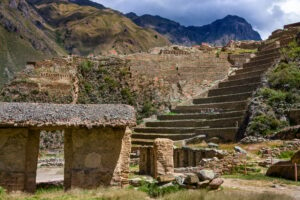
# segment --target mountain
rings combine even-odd
[[[88,0],[0,0],[0,7],[0,87],[16,72],[24,68],[27,61],[31,61],[70,54],[76,54],[85,56],[91,54],[105,54],[109,52],[125,54],[142,51],[146,51],[150,48],[158,46],[164,46],[170,44],[167,38],[156,32],[155,30],[141,27],[137,25],[117,11],[106,8],[102,5]]]
[[[231,40],[261,40],[259,33],[253,30],[252,26],[246,20],[242,18],[237,16],[229,15],[222,19],[216,21],[210,24],[202,26],[190,26],[186,27],[174,21],[158,16],[149,15],[145,15],[139,16],[134,13],[129,13],[125,15],[132,20],[138,25],[144,27],[151,28],[164,35],[168,37],[171,42],[179,44],[190,45],[199,44],[203,42],[207,42],[216,45],[223,45],[227,44]]]

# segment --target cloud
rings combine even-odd
[[[159,15],[173,20],[179,22],[184,25],[198,25],[198,26],[210,23],[217,19],[222,18],[229,14],[241,16],[253,25],[254,29],[259,31],[263,38],[267,38],[270,33],[275,30],[283,27],[284,24],[292,23],[300,21],[300,0],[93,0],[106,6],[120,11],[125,13],[130,12],[134,12],[140,15],[146,14]]]

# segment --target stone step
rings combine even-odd
[[[208,94],[208,97],[218,96],[225,95],[241,93],[252,92],[256,90],[260,85],[260,83],[254,83],[252,84],[248,84],[236,86],[222,88],[214,89],[210,90]]]
[[[173,110],[171,111],[178,113],[190,113],[202,111],[203,112],[211,110],[219,110],[223,111],[228,110],[234,111],[235,110],[244,110],[246,107],[248,103],[247,101],[235,101],[231,102],[214,103],[208,104],[202,104],[187,106],[178,106]]]
[[[261,57],[261,55],[253,57],[254,58],[251,58],[250,62],[256,62],[263,61],[267,59],[271,59],[269,60],[273,59],[274,60],[279,58],[280,56],[280,54],[278,53],[273,53],[271,54],[262,55]]]
[[[143,127],[139,128],[135,128],[134,131],[136,133],[150,133],[171,134],[189,134],[194,132],[195,130],[195,128],[191,128],[175,127]]]
[[[195,133],[196,132],[199,135],[205,135],[207,140],[211,138],[216,137],[220,138],[222,142],[232,142],[236,141],[236,135],[238,131],[238,128],[236,127],[230,127],[228,128],[216,128],[200,129],[196,129]]]
[[[134,133],[136,134],[132,134],[132,138],[137,139],[151,139],[153,140],[157,138],[167,138],[173,140],[173,141],[182,140],[195,137],[196,135],[195,133],[181,134],[168,134],[152,133]]]
[[[260,84],[261,80],[261,76],[256,76],[258,77],[254,77],[242,79],[230,81],[227,81],[219,83],[218,87],[221,88],[231,87],[243,85],[250,84],[255,84],[253,83]]]
[[[269,67],[270,69],[270,65],[259,65],[261,66],[256,66],[243,68],[235,71],[236,74],[240,74],[252,72],[264,70],[266,71]]]
[[[248,63],[246,63],[242,66],[245,67],[250,67],[254,66],[267,64],[271,65],[275,62],[274,58],[269,58],[265,59],[257,61],[251,61]]]
[[[251,58],[251,60],[259,60],[267,58],[275,57],[279,57],[280,55],[280,51],[278,50],[274,50],[276,51],[265,52],[261,52],[257,53],[255,57]]]
[[[222,127],[229,127],[236,126],[240,124],[244,117],[242,116],[238,116],[240,117],[224,118],[218,119],[198,120],[176,120],[164,121],[148,122],[146,123],[146,127],[196,127],[194,128],[201,127],[215,127],[213,128]]]
[[[260,76],[261,76],[267,71],[263,69],[263,70],[249,72],[247,73],[242,73],[233,75],[228,77],[228,79],[229,81],[242,79],[255,77]]]
[[[203,98],[195,99],[193,101],[194,104],[199,104],[216,103],[225,102],[238,101],[242,101],[247,99],[252,96],[252,92],[247,92],[249,93],[242,93],[227,95],[220,96],[214,97]]]
[[[132,139],[132,143],[133,145],[144,146],[153,146],[154,140],[152,139],[141,139],[134,138]]]
[[[258,56],[262,56],[274,53],[279,53],[280,52],[280,48],[274,48],[272,49],[259,51],[256,55]]]
[[[245,110],[241,110],[239,111],[234,111],[218,113],[205,114],[201,113],[189,114],[185,114],[167,115],[159,115],[157,118],[160,120],[180,120],[199,119],[215,119],[224,118],[239,117],[244,116],[246,112]]]

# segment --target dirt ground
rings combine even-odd
[[[275,184],[271,182],[267,181],[247,180],[236,179],[232,179],[226,178],[224,183],[222,186],[226,188],[238,189],[246,191],[253,191],[261,193],[266,192],[276,193],[280,194],[284,194],[290,196],[296,200],[300,200],[300,186],[291,185],[279,184]]]
[[[223,187],[226,188],[236,189],[240,190],[258,192],[260,193],[267,192],[282,194],[285,194],[292,197],[296,200],[300,200],[300,186],[281,184],[273,184],[275,183],[269,181],[255,180],[245,180],[229,178],[225,178],[224,181]],[[53,168],[40,168],[38,169],[37,178],[37,183],[46,182],[63,181],[64,177],[63,176],[63,168],[55,168],[51,167]]]

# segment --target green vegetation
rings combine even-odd
[[[92,67],[93,69],[93,64],[90,60],[86,60],[82,62],[79,67],[81,71],[81,72],[86,73],[90,71],[91,71]]]
[[[184,189],[181,189],[179,185],[175,185],[164,187],[160,187],[155,183],[150,183],[144,182],[138,189],[138,190],[146,193],[151,197],[161,197],[167,194],[168,194],[183,190]]]
[[[258,133],[264,136],[268,135],[273,133],[281,128],[285,127],[287,124],[287,122],[278,120],[276,117],[263,114],[262,114],[253,118],[249,127],[249,128],[251,131],[252,132]]]
[[[285,151],[281,152],[279,156],[277,157],[281,159],[290,160],[292,158],[295,153],[294,151]]]
[[[273,133],[281,129],[290,125],[290,122],[287,117],[287,113],[291,108],[296,107],[300,104],[300,66],[299,62],[300,56],[300,48],[295,41],[283,49],[281,53],[284,57],[278,65],[272,70],[267,73],[267,79],[270,87],[265,87],[259,90],[256,95],[259,102],[258,107],[254,110],[256,110],[255,114],[249,124],[247,131],[250,134],[260,134],[265,136]]]

